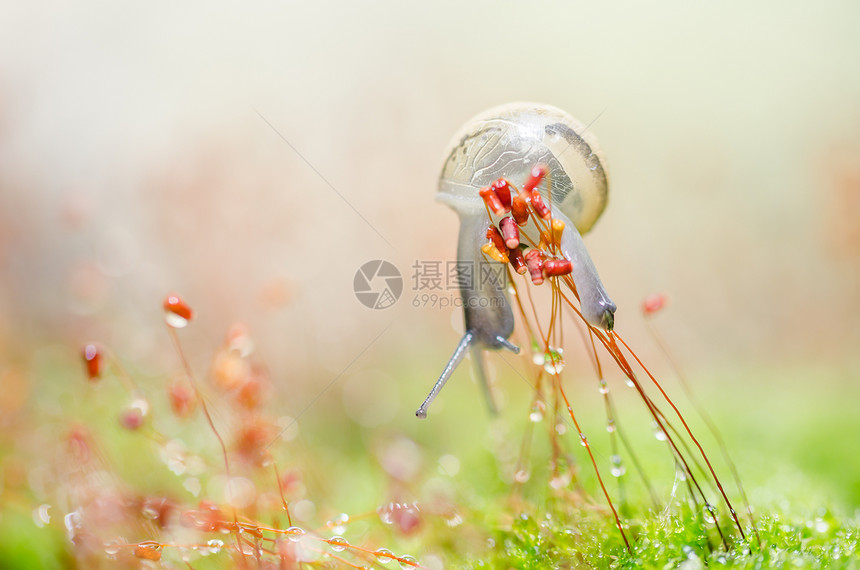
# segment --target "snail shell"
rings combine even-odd
[[[492,108],[474,117],[453,137],[441,172],[437,200],[447,204],[459,212],[484,211],[484,205],[477,191],[502,177],[521,183],[536,164],[548,166],[552,203],[572,221],[581,234],[588,232],[606,207],[608,195],[608,183],[605,158],[594,137],[583,124],[556,107],[534,103],[513,103]],[[542,185],[541,193],[546,195],[546,187]]]

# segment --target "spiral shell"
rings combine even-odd
[[[437,199],[461,213],[473,213],[485,208],[477,190],[503,177],[520,184],[536,164],[545,164],[549,169],[549,174],[539,190],[547,199],[550,192],[553,204],[570,218],[581,234],[588,232],[606,207],[608,195],[606,162],[595,138],[582,123],[556,107],[534,103],[512,103],[489,109],[469,120],[451,141],[440,177]]]

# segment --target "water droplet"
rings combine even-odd
[[[159,543],[152,541],[146,541],[138,544],[134,550],[134,555],[138,558],[155,561],[161,560],[161,546]]]
[[[716,520],[716,514],[712,505],[706,504],[703,508],[703,515],[705,522],[710,523],[714,523]]]
[[[542,421],[544,416],[544,411],[546,406],[542,400],[537,400],[534,404],[532,410],[529,415],[529,420],[536,423]]]
[[[119,552],[120,548],[121,542],[120,540],[110,540],[105,545],[104,550],[107,555],[111,557],[115,555]]]
[[[566,487],[570,484],[571,480],[571,476],[569,472],[563,472],[551,478],[549,482],[549,486],[553,489],[558,490]]]
[[[78,510],[69,513],[64,516],[64,523],[70,540],[74,538],[76,534],[77,529],[81,528],[82,524],[82,518]]]
[[[177,328],[183,328],[188,325],[188,320],[173,313],[165,313],[165,320],[170,327]]]
[[[567,430],[567,426],[565,424],[561,423],[557,423],[555,427],[556,432],[560,435],[564,435],[565,434]]]
[[[535,351],[532,357],[533,363],[538,366],[543,366],[545,361],[545,354],[541,351]]]
[[[303,538],[306,533],[302,528],[293,526],[294,527],[289,527],[286,531],[289,539],[294,542],[298,542]]]
[[[654,434],[655,438],[659,441],[666,441],[667,439],[666,433],[659,428],[655,430]]]
[[[635,385],[632,379],[628,378],[626,378],[625,381],[626,385],[631,388],[634,388],[635,386]]]
[[[388,504],[377,508],[377,513],[381,521],[385,524],[389,525],[393,523],[392,510],[393,512],[393,502]]]
[[[544,355],[544,369],[547,373],[552,375],[559,374],[563,371],[565,364],[563,357],[563,350],[560,348],[556,349],[550,348]]]
[[[456,527],[463,523],[463,518],[458,512],[454,511],[450,516],[446,517],[445,521],[447,526],[452,527]]]
[[[579,434],[581,446],[587,447],[588,445],[587,436],[586,438],[585,434],[580,432]]]
[[[197,477],[187,477],[183,483],[183,487],[193,495],[198,497],[202,489],[202,485],[200,481]]]
[[[51,504],[42,504],[37,508],[33,510],[32,517],[35,524],[40,528],[44,528],[44,526],[50,523],[51,518],[50,514]]]
[[[626,473],[626,469],[623,465],[621,456],[617,454],[613,454],[610,458],[612,466],[611,471],[612,476],[617,477],[621,477]]]
[[[393,553],[389,550],[385,548],[380,548],[374,552],[378,562],[382,564],[385,564],[392,560],[394,557]]]
[[[145,416],[149,413],[150,406],[148,402],[145,398],[139,397],[135,397],[129,405],[129,408],[135,409],[140,411],[141,415]]]
[[[346,539],[340,536],[334,536],[328,540],[329,545],[330,545],[332,550],[336,552],[341,552],[347,549],[349,545]]]
[[[514,480],[518,483],[524,483],[528,481],[530,477],[530,473],[526,470],[522,469],[517,471],[514,475]]]
[[[212,554],[218,554],[223,547],[223,541],[216,539],[212,539],[207,542],[208,551]]]
[[[611,418],[607,420],[606,430],[610,433],[614,433],[616,431],[616,427],[615,420]]]
[[[400,557],[400,565],[403,570],[407,570],[411,568],[417,567],[417,562],[415,558],[409,555],[405,555]]]
[[[327,528],[328,528],[333,532],[337,534],[343,534],[346,530],[346,526],[349,522],[349,515],[345,513],[341,513],[326,523]]]

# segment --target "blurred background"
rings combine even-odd
[[[456,243],[457,215],[434,201],[437,177],[449,138],[469,117],[490,106],[520,99],[552,103],[591,125],[610,162],[610,204],[586,242],[618,309],[616,327],[661,371],[667,367],[644,328],[639,303],[649,292],[666,292],[672,301],[657,323],[674,353],[705,391],[759,411],[776,402],[756,423],[787,417],[799,435],[806,417],[843,417],[835,406],[857,396],[860,278],[860,9],[856,2],[727,4],[563,2],[432,2],[119,3],[7,2],[0,6],[0,362],[4,424],[22,421],[36,408],[63,411],[37,399],[45,370],[66,366],[78,373],[80,345],[94,339],[111,348],[134,374],[159,378],[179,366],[163,328],[161,301],[170,290],[180,293],[197,312],[196,324],[182,333],[193,366],[202,373],[233,322],[246,323],[276,385],[275,403],[294,417],[334,379],[318,406],[369,427],[406,425],[458,339],[459,311],[413,307],[412,266],[419,260],[451,260]],[[404,276],[404,295],[391,309],[369,310],[353,296],[353,276],[364,261],[391,260]],[[480,403],[476,388],[461,381],[457,393]],[[52,385],[51,403],[77,387]],[[793,405],[777,399],[790,387]],[[769,436],[777,446],[788,441],[777,432]]]

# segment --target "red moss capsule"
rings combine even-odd
[[[101,376],[103,365],[103,354],[100,348],[94,344],[86,344],[82,351],[82,355],[86,368],[88,379],[91,381],[95,381],[101,378]]]
[[[200,502],[197,510],[190,510],[180,513],[180,524],[185,527],[199,530],[209,532],[225,530],[229,530],[231,524],[227,521],[223,512],[213,503],[204,500]]]
[[[174,328],[184,328],[193,317],[193,312],[189,306],[176,294],[170,294],[164,299],[163,306],[165,313],[165,319],[168,325]]]
[[[570,274],[572,270],[572,262],[567,259],[552,259],[546,261],[543,266],[543,275],[548,278],[551,277],[556,277]]]
[[[551,215],[551,211],[549,206],[544,201],[542,196],[537,192],[532,192],[531,197],[531,204],[533,209],[538,216],[545,220],[550,219]]]
[[[493,188],[489,186],[480,190],[479,194],[483,199],[488,208],[495,214],[500,216],[504,214],[505,210],[500,199]]]
[[[539,249],[529,249],[524,256],[525,262],[532,281],[536,285],[540,285],[544,282],[543,271],[543,256]]]
[[[236,449],[239,455],[247,462],[260,466],[264,464],[267,457],[267,447],[278,435],[278,431],[277,427],[261,419],[248,419],[239,429],[236,435]]]
[[[66,441],[68,448],[68,452],[70,456],[76,463],[81,464],[86,463],[91,459],[93,446],[92,438],[88,430],[83,425],[77,425],[72,427],[67,436]]]
[[[235,395],[236,401],[240,406],[250,411],[257,409],[263,403],[264,389],[263,374],[260,370],[246,378]]]
[[[668,300],[667,295],[656,293],[646,297],[642,305],[642,310],[645,316],[649,316],[659,311],[667,304]]]
[[[531,170],[529,179],[523,184],[523,191],[526,195],[531,194],[534,190],[541,182],[548,172],[546,165],[538,164]]]
[[[514,221],[520,226],[524,225],[528,222],[529,214],[528,204],[524,195],[520,193],[515,196],[512,201],[512,206],[511,210]]]
[[[503,178],[501,178],[493,183],[492,187],[505,210],[506,211],[510,211],[512,203],[511,192],[511,187],[508,181]]]
[[[149,497],[143,499],[140,506],[141,513],[145,519],[153,521],[162,529],[167,527],[172,514],[175,509],[175,505],[168,499],[164,497]]]
[[[504,245],[511,250],[519,246],[520,240],[519,230],[514,220],[511,217],[507,216],[500,220],[499,224],[499,228],[501,232],[501,235],[504,239]]]
[[[134,431],[138,429],[143,425],[144,419],[144,413],[139,407],[127,407],[120,413],[120,423],[122,427],[128,430]]]
[[[391,513],[392,524],[404,535],[410,535],[417,531],[420,527],[422,522],[417,504],[414,503],[410,504],[402,504]]]
[[[215,383],[221,388],[227,390],[232,390],[241,386],[251,373],[251,365],[248,359],[242,357],[240,353],[227,347],[222,347],[215,355],[212,367]]]
[[[506,247],[504,239],[498,228],[494,225],[490,225],[487,230],[486,236],[492,243],[500,252],[505,251]]]
[[[508,250],[508,255],[511,265],[516,273],[523,275],[527,270],[522,250],[518,247]]]
[[[507,248],[500,250],[496,247],[494,243],[490,242],[483,245],[481,249],[484,254],[495,261],[502,263],[507,263],[509,260],[507,256]]]
[[[197,398],[192,386],[186,381],[176,380],[170,384],[168,390],[170,405],[173,413],[179,417],[184,418],[190,417],[194,412],[197,405]]]

